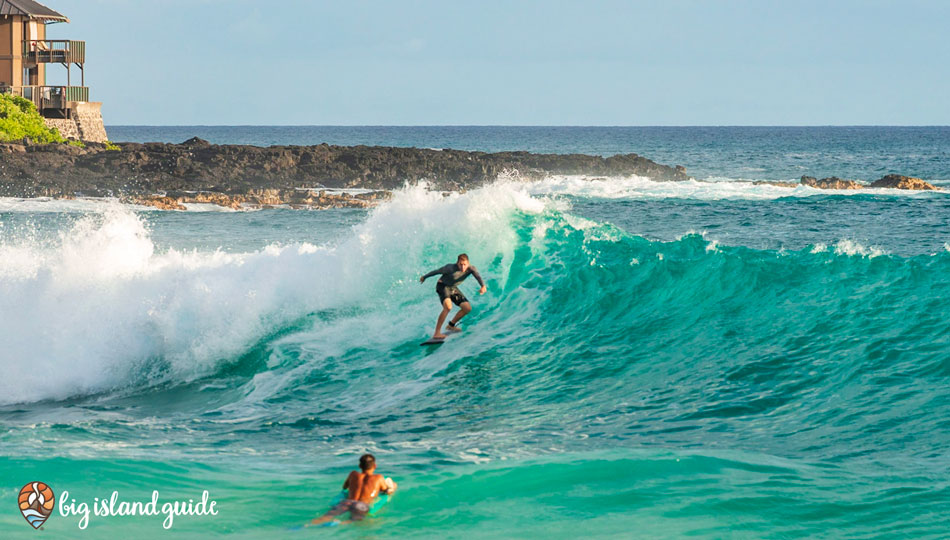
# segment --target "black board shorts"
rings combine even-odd
[[[442,282],[437,282],[436,291],[440,299],[440,303],[444,301],[446,298],[450,298],[453,303],[458,306],[468,301],[468,299],[460,292],[458,288],[454,287],[447,288]]]

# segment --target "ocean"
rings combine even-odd
[[[448,196],[409,184],[376,209],[225,211],[195,204],[186,212],[166,212],[101,200],[0,200],[0,336],[4,374],[0,383],[0,537],[37,537],[14,504],[28,482],[47,482],[57,499],[44,530],[57,538],[577,538],[944,538],[950,533],[950,193],[879,189],[848,192],[756,185],[750,181],[835,176],[871,181],[889,173],[909,174],[950,189],[950,127],[635,128],[551,127],[113,127],[111,140],[180,142],[195,135],[219,144],[352,144],[596,154],[636,152],[660,163],[685,166],[697,181],[661,184],[642,178],[553,177],[530,184],[508,175],[487,186]],[[291,531],[326,510],[363,452],[371,452],[401,488],[376,516],[359,523]],[[461,286],[475,308],[459,333],[437,348],[418,346],[432,332],[439,306],[432,279],[420,285],[419,275],[449,262],[465,251],[488,283],[483,297],[471,278]],[[167,530],[164,516],[96,515],[96,500],[148,502],[155,490],[160,503],[214,500],[216,515],[177,515]]]

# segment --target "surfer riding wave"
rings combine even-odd
[[[451,321],[449,321],[447,331],[452,332],[460,331],[457,323],[472,310],[471,304],[457,286],[470,275],[474,276],[480,287],[479,294],[485,294],[487,289],[482,278],[475,267],[470,264],[467,254],[463,253],[458,256],[456,264],[451,263],[430,272],[420,277],[420,283],[424,283],[427,278],[441,274],[437,284],[436,290],[443,308],[438,318],[432,339],[443,339],[447,337],[442,331],[442,327],[452,308],[453,303],[460,308]]]

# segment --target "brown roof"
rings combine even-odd
[[[0,0],[0,15],[19,15],[52,22],[69,22],[68,18],[61,14],[33,0]]]

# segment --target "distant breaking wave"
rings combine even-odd
[[[872,195],[902,197],[921,197],[948,196],[940,192],[926,192],[890,189],[835,190],[819,189],[807,186],[785,187],[767,184],[756,184],[753,180],[722,178],[676,182],[656,182],[648,178],[633,176],[627,177],[552,176],[543,180],[529,184],[528,190],[535,195],[569,195],[583,197],[611,199],[663,199],[670,198],[700,200],[772,200],[782,198],[797,198],[821,196],[849,196]]]
[[[705,180],[673,181],[655,181],[645,177],[632,176],[620,177],[603,177],[554,175],[538,181],[522,181],[515,170],[500,176],[496,184],[513,183],[523,183],[526,192],[535,195],[561,195],[592,198],[613,199],[678,199],[701,200],[773,200],[783,198],[801,198],[823,196],[860,196],[913,197],[920,198],[949,196],[946,192],[901,190],[880,188],[856,190],[836,190],[820,189],[802,185],[794,187],[784,187],[756,182],[750,179],[712,178]],[[34,213],[55,212],[77,213],[102,211],[116,203],[118,199],[100,198],[58,199],[44,198],[27,199],[0,197],[0,212]],[[186,203],[187,211],[220,211],[229,212],[234,210],[212,204]],[[152,207],[129,204],[128,207],[140,211],[160,211]],[[325,190],[329,192],[361,193],[367,190]]]

